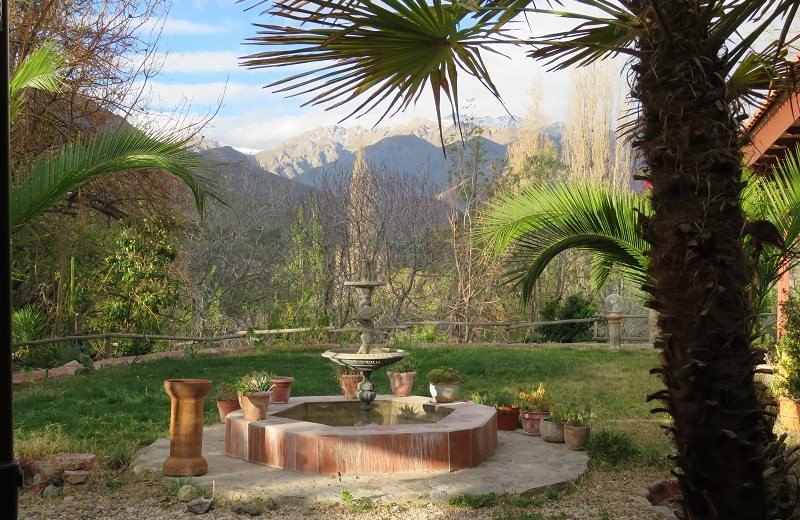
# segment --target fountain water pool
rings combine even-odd
[[[470,403],[434,404],[428,398],[417,396],[403,397],[377,396],[371,413],[379,424],[356,425],[362,414],[357,401],[347,401],[337,395],[290,398],[288,405],[270,405],[267,418],[261,421],[244,421],[241,412],[231,412],[226,419],[226,455],[264,465],[301,472],[331,475],[442,471],[454,471],[479,465],[494,453],[497,443],[496,413],[493,407]],[[418,414],[422,421],[410,420],[411,412]]]

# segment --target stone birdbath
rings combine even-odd
[[[358,386],[357,396],[361,403],[361,410],[367,415],[372,409],[372,403],[376,396],[371,378],[372,373],[379,368],[393,364],[409,354],[405,350],[374,346],[377,335],[374,320],[379,313],[377,309],[372,305],[372,294],[376,287],[384,286],[387,282],[371,280],[372,261],[362,260],[361,265],[361,280],[345,282],[345,286],[354,287],[360,297],[356,318],[359,324],[361,344],[358,349],[335,349],[326,351],[322,355],[336,363],[347,366],[358,371],[361,375],[362,379]]]

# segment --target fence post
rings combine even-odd
[[[613,349],[619,349],[621,346],[621,326],[622,316],[618,313],[614,312],[610,312],[607,317],[609,336],[609,347]]]
[[[105,339],[104,356],[105,360],[111,358],[112,350],[112,339],[109,335]]]

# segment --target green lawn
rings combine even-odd
[[[318,349],[279,348],[245,354],[185,359],[166,359],[107,369],[93,373],[15,387],[15,420],[17,451],[20,456],[40,458],[59,451],[90,451],[101,455],[110,467],[126,463],[137,448],[169,434],[169,400],[162,387],[163,379],[188,377],[209,379],[215,382],[233,381],[247,371],[258,369],[295,377],[292,395],[320,395],[340,392],[329,361],[321,357]],[[659,381],[647,373],[654,364],[655,356],[652,350],[627,350],[612,352],[604,348],[555,348],[525,349],[461,346],[435,348],[411,349],[412,356],[421,366],[415,388],[415,394],[428,395],[424,374],[430,369],[441,366],[452,366],[462,374],[462,397],[480,391],[514,390],[519,384],[544,383],[556,401],[579,400],[589,403],[594,411],[593,428],[597,430],[611,428],[629,432],[640,442],[661,444],[665,442],[658,426],[659,418],[651,415],[644,397],[659,387]],[[219,421],[214,401],[206,402],[206,424]],[[373,377],[379,392],[386,393],[390,387],[382,370]]]

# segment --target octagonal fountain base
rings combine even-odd
[[[225,451],[227,455],[267,466],[307,473],[334,475],[445,471],[454,471],[480,465],[494,453],[497,445],[496,413],[493,407],[469,403],[436,404],[430,402],[430,398],[415,396],[406,397],[378,396],[370,419],[373,424],[353,425],[363,421],[357,401],[349,401],[337,396],[292,397],[287,405],[270,404],[266,420],[246,422],[239,411],[227,415]]]

